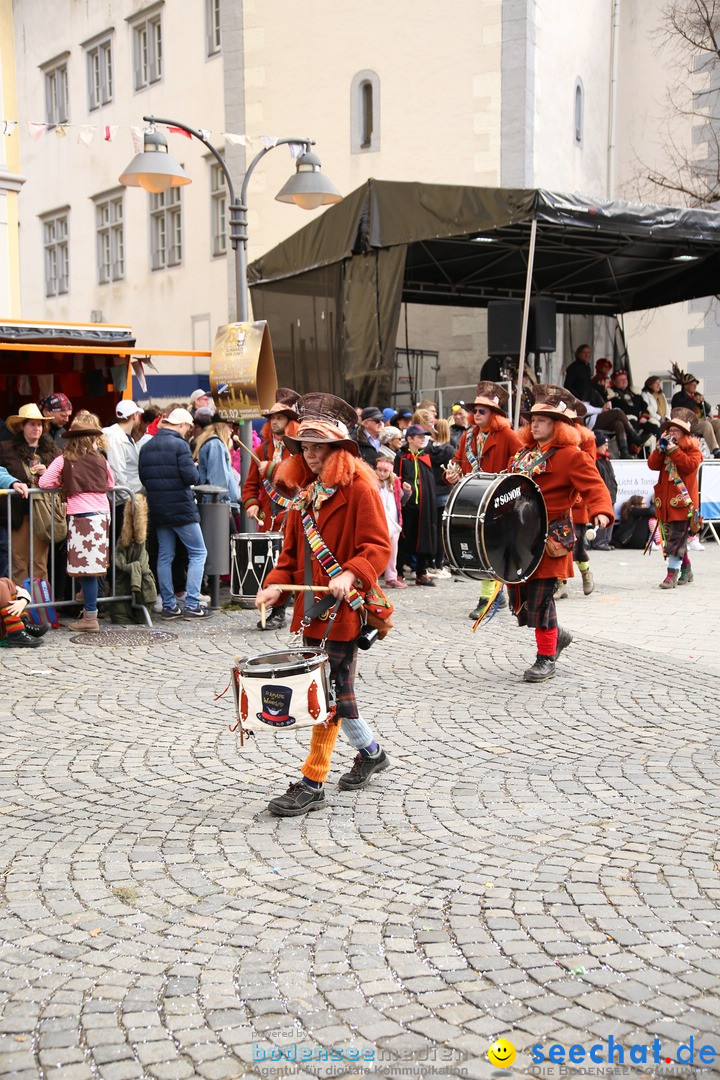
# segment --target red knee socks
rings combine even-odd
[[[538,654],[542,656],[555,656],[556,652],[558,633],[557,628],[546,630],[535,628],[535,632]]]

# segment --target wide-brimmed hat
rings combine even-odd
[[[474,405],[483,405],[502,415],[506,415],[509,398],[508,392],[505,388],[498,384],[490,381],[482,381],[477,384],[476,394],[473,403],[467,406],[471,411]]]
[[[85,426],[80,425],[72,427],[66,431],[65,436],[67,438],[97,437],[102,435],[103,432],[101,428],[93,426]]]
[[[564,403],[574,414],[574,419],[579,420],[583,420],[587,414],[587,409],[584,403],[568,390],[563,387],[558,387],[548,384],[538,384],[533,390],[533,397],[535,402],[543,400],[556,393]]]
[[[357,442],[349,437],[349,429],[357,423],[357,414],[355,409],[344,400],[332,394],[318,393],[311,393],[300,398],[297,405],[299,424],[295,438],[284,434],[283,441],[290,451],[295,454],[300,453],[302,442],[323,444],[347,450],[356,457],[359,453]]]
[[[25,422],[32,420],[37,420],[42,421],[44,432],[47,432],[51,424],[51,419],[43,416],[37,404],[32,403],[21,406],[17,414],[12,415],[6,418],[6,426],[13,434],[17,434],[21,429]]]
[[[578,415],[567,398],[577,399],[563,388],[543,384],[539,384],[534,389],[535,402],[529,411],[522,413],[523,418],[529,421],[536,417],[544,417],[554,420],[559,420],[572,425]]]
[[[286,416],[290,420],[298,421],[299,416],[297,411],[297,406],[301,399],[301,395],[289,388],[280,387],[276,390],[275,401],[272,407],[262,414],[267,418],[271,416],[281,414]]]
[[[659,430],[660,434],[666,430],[670,425],[676,425],[681,428],[689,434],[691,433],[692,427],[697,418],[695,414],[692,410],[680,407],[671,409],[670,415],[661,424]]]

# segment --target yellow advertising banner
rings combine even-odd
[[[225,420],[251,420],[259,417],[274,404],[278,382],[269,330],[266,321],[225,324],[217,328],[210,365],[210,387],[219,414]]]

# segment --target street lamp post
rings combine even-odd
[[[232,178],[222,155],[203,132],[176,120],[144,115],[143,120],[153,126],[145,134],[143,152],[137,155],[118,180],[126,186],[139,186],[152,193],[159,193],[172,187],[188,184],[191,180],[180,165],[169,155],[165,138],[153,128],[159,124],[180,129],[203,143],[218,162],[226,181],[229,197],[229,238],[235,253],[235,321],[248,322],[247,253],[247,191],[250,178],[259,161],[275,147],[281,145],[301,145],[305,150],[296,161],[296,175],[290,178],[275,198],[279,201],[293,203],[305,209],[313,209],[340,201],[342,197],[335,187],[320,171],[320,161],[309,149],[315,142],[307,138],[282,138],[257,153],[248,166],[244,175],[238,201]]]
[[[235,253],[235,322],[248,322],[247,246],[247,189],[252,173],[263,157],[278,145],[300,145],[305,149],[296,162],[296,171],[275,197],[277,201],[291,203],[308,210],[341,201],[342,196],[322,172],[320,161],[310,148],[315,142],[307,137],[281,138],[257,153],[248,166],[242,180],[239,198],[223,156],[209,140],[204,132],[172,119],[144,115],[143,120],[152,126],[144,132],[144,146],[119,178],[122,185],[140,187],[151,193],[159,194],[173,187],[182,186],[192,182],[182,167],[168,152],[167,139],[155,129],[157,124],[180,129],[200,141],[211,153],[219,164],[226,181],[229,198],[229,238]],[[252,442],[252,425],[248,419],[242,423],[242,440],[246,448]],[[244,483],[249,467],[249,457],[246,450],[241,452],[241,478]]]

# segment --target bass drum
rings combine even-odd
[[[449,565],[471,579],[494,579],[507,584],[516,584],[526,581],[537,568],[543,556],[548,524],[546,507],[540,490],[533,480],[521,474],[490,474],[476,473],[467,475],[452,490],[443,515],[442,526],[445,552]]]
[[[250,608],[254,607],[255,595],[262,588],[266,574],[274,568],[282,547],[283,533],[257,532],[255,533],[237,533],[231,536],[231,565],[230,598],[241,606]]]

